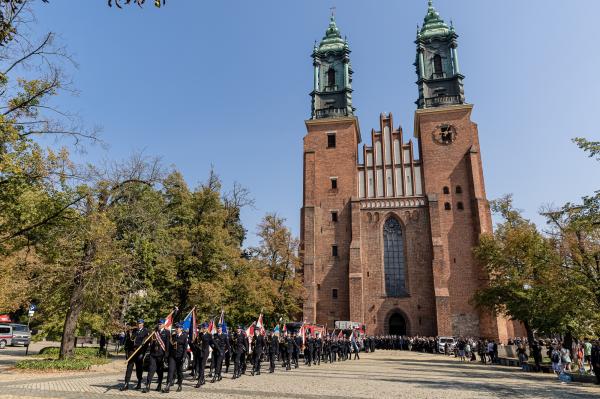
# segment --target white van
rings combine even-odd
[[[12,326],[4,324],[0,324],[0,349],[4,349],[7,345],[12,345],[13,331]]]

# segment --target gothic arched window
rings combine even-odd
[[[383,231],[384,245],[384,261],[385,281],[386,295],[392,297],[397,297],[406,295],[405,278],[406,268],[405,264],[403,238],[402,229],[400,224],[397,219],[391,217],[385,222]]]
[[[331,87],[335,86],[335,71],[333,67],[330,67],[327,73],[327,76],[328,86]]]
[[[442,59],[440,55],[438,54],[437,54],[433,56],[434,72],[435,77],[442,77],[443,75]]]

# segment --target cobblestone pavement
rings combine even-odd
[[[323,398],[415,398],[450,398],[454,399],[469,398],[565,398],[588,399],[600,396],[600,388],[593,385],[561,384],[552,375],[524,373],[515,368],[474,364],[462,364],[454,359],[438,355],[404,352],[378,351],[372,354],[362,354],[361,360],[341,362],[310,367],[302,366],[298,369],[287,372],[278,367],[275,374],[264,373],[258,377],[245,376],[238,380],[230,380],[230,373],[220,382],[195,389],[190,378],[185,381],[183,392],[166,395],[152,391],[146,395],[136,391],[119,392],[118,388],[123,379],[123,372],[115,372],[125,365],[122,361],[116,362],[105,369],[87,373],[49,374],[17,373],[13,371],[0,373],[0,398],[30,399],[35,398],[124,398],[133,397],[156,398],[161,397],[188,398],[192,397],[231,398],[298,398],[302,399]]]

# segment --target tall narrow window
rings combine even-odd
[[[443,73],[442,60],[441,56],[439,54],[435,54],[433,58],[434,70],[434,77],[443,77]]]
[[[335,133],[328,133],[327,136],[327,148],[335,148],[336,146],[336,137]]]
[[[383,231],[384,239],[384,256],[385,284],[387,296],[394,297],[398,297],[406,295],[405,278],[405,267],[404,250],[402,229],[400,223],[394,218],[390,218],[385,222]]]
[[[332,255],[333,257],[337,257],[338,255],[338,246],[336,245],[332,245],[331,250],[332,248]]]
[[[330,67],[327,73],[327,76],[328,86],[331,87],[335,86],[335,71],[333,67]]]
[[[338,297],[338,289],[332,289],[332,297],[333,299],[337,299]]]
[[[448,187],[446,186],[444,186],[443,189],[443,194],[450,194],[450,191]]]
[[[461,186],[456,186],[456,192],[457,194],[461,194],[462,193],[462,189]]]
[[[337,189],[337,178],[331,178],[331,189]]]

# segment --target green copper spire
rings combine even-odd
[[[330,18],[330,22],[325,34],[319,45],[318,49],[320,52],[335,51],[343,51],[346,44],[344,40],[341,36],[340,32],[336,24],[334,14]]]
[[[428,10],[424,20],[423,26],[417,36],[420,38],[425,39],[438,36],[448,36],[451,32],[452,29],[448,27],[448,26],[440,16],[433,6],[432,0],[428,0]]]

